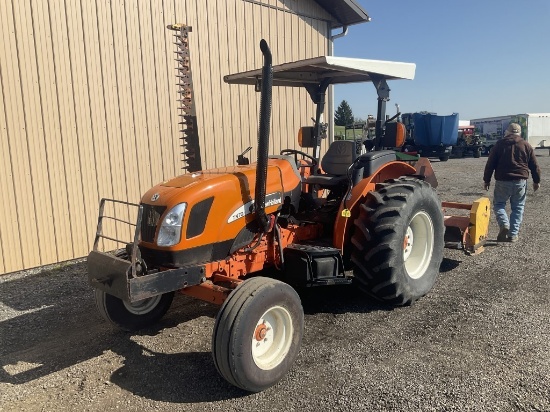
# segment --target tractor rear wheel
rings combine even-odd
[[[259,392],[277,383],[291,368],[299,352],[303,332],[304,314],[298,294],[291,286],[273,279],[262,277],[255,277],[242,282],[224,302],[217,316],[212,337],[212,352],[215,365],[221,376],[233,385],[251,392]]]
[[[354,221],[355,228],[352,238],[352,258],[355,280],[362,291],[382,301],[395,305],[409,305],[430,291],[437,277],[443,256],[444,238],[444,225],[441,204],[433,188],[426,182],[411,178],[400,178],[381,185],[376,191],[369,193],[361,206],[359,217]]]
[[[96,304],[100,313],[106,320],[124,330],[129,331],[135,331],[152,325],[161,319],[168,310],[171,305],[174,296],[174,292],[167,293],[148,298],[132,303],[126,302],[101,290],[95,289],[95,296]]]

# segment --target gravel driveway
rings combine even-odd
[[[498,244],[491,240],[482,255],[468,256],[457,250],[446,249],[439,279],[431,292],[412,306],[389,310],[362,296],[351,287],[317,289],[302,297],[306,315],[303,345],[293,369],[279,384],[259,394],[248,394],[229,385],[217,374],[210,353],[212,327],[217,307],[182,296],[176,298],[173,306],[157,328],[131,334],[118,331],[102,319],[95,308],[92,291],[85,281],[86,267],[85,261],[0,276],[0,411],[103,411],[107,410],[224,411],[432,411],[550,411],[550,186],[547,179],[550,169],[548,152],[537,152],[544,179],[540,191],[533,195],[531,180],[520,241],[515,244]],[[482,196],[482,173],[486,158],[467,158],[433,163],[440,184],[438,191],[442,200],[468,202]],[[491,216],[490,240],[496,238],[497,225]]]

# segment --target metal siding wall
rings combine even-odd
[[[11,142],[5,137],[9,135],[11,130],[8,124],[9,116],[8,109],[13,105],[13,101],[9,100],[10,94],[7,88],[11,79],[8,75],[7,58],[15,55],[10,48],[14,45],[10,40],[7,22],[8,18],[6,8],[0,6],[0,34],[5,44],[4,48],[0,54],[0,80],[1,84],[0,119],[0,123],[2,136],[0,136],[0,188],[2,195],[0,198],[0,207],[3,212],[0,224],[0,262],[2,271],[5,272],[12,267],[20,267],[22,264],[22,259],[21,250],[18,246],[20,240],[18,235],[16,201],[13,195],[15,192],[15,180],[13,170],[11,151]]]
[[[13,191],[13,184],[12,179],[10,153],[7,139],[0,138],[0,176],[5,176],[5,178],[0,178],[0,193],[9,193]],[[6,225],[0,225],[0,273],[6,272],[7,262],[9,258],[4,252],[8,248],[9,244],[14,238],[11,222],[6,222]],[[2,137],[7,135],[7,125],[4,93],[3,90],[2,72],[0,67],[0,126],[1,128],[0,133]],[[0,206],[1,210],[5,211],[4,214],[10,215],[10,203],[6,196],[0,196]]]
[[[221,150],[214,150],[216,141],[215,136],[219,138],[219,134],[214,134],[213,101],[220,97],[213,94],[214,87],[211,70],[212,61],[209,38],[210,32],[209,27],[207,7],[206,2],[196,1],[194,14],[188,10],[189,14],[181,13],[176,15],[184,20],[180,21],[193,27],[193,31],[190,35],[191,61],[195,95],[195,100],[202,161],[202,165],[204,169],[212,168],[216,163],[216,152]],[[187,8],[190,9],[191,5],[187,3]],[[193,18],[194,16],[195,20],[189,20]]]
[[[66,216],[62,217],[69,222],[69,232],[63,240],[67,243],[68,255],[60,256],[60,260],[69,259],[76,256],[81,256],[87,253],[86,245],[88,242],[85,212],[86,207],[83,201],[83,179],[82,172],[83,166],[80,161],[79,150],[79,140],[84,137],[78,135],[76,112],[75,80],[73,76],[73,67],[76,63],[74,54],[71,53],[71,41],[69,28],[73,23],[67,15],[67,11],[63,2],[52,2],[50,15],[52,30],[53,57],[56,69],[57,86],[59,103],[60,122],[61,126],[60,132],[67,199],[61,202],[54,201],[54,208],[62,209],[65,204]],[[40,207],[39,199],[35,199],[35,206]],[[41,225],[48,226],[48,221],[42,221]],[[62,21],[66,24],[55,24]]]
[[[23,110],[25,98],[30,99],[31,96],[25,96],[24,91],[28,84],[28,74],[24,69],[21,73],[21,64],[26,61],[26,53],[28,47],[15,41],[21,37],[26,38],[20,23],[22,10],[22,2],[2,4],[2,39],[5,45],[0,55],[5,116],[6,121],[5,129],[9,135],[17,135],[18,139],[12,139],[8,141],[11,164],[11,175],[13,182],[11,186],[12,190],[1,195],[7,197],[8,204],[3,213],[1,227],[12,226],[12,237],[5,240],[8,248],[3,250],[2,254],[6,261],[6,268],[36,265],[40,263],[39,257],[27,249],[38,249],[38,233],[34,203],[34,194],[32,186],[32,179],[31,162],[28,144],[29,135],[27,119],[31,112],[30,108]]]
[[[96,190],[96,201],[86,205],[87,209],[91,209],[90,213],[97,216],[97,202],[100,197],[114,197],[111,172],[111,160],[109,154],[109,141],[104,89],[105,87],[102,63],[99,26],[100,12],[95,2],[82,2],[82,8],[81,21],[83,41],[82,46],[84,56],[85,67],[81,68],[85,71],[87,80],[86,96],[87,109],[89,113],[90,123],[87,129],[83,128],[86,138],[91,141],[93,152],[87,155],[92,158],[95,165],[95,172],[96,178],[95,182],[88,182],[88,190]],[[93,229],[95,228],[95,216]]]
[[[138,202],[142,193],[153,185],[181,173],[182,159],[179,136],[173,34],[165,25],[177,22],[193,26],[190,36],[192,66],[203,168],[210,168],[233,164],[238,154],[252,145],[251,160],[256,159],[259,97],[252,87],[224,84],[223,75],[261,67],[262,61],[258,42],[264,37],[271,47],[275,64],[325,54],[328,33],[326,12],[311,1],[287,6],[284,0],[263,0],[268,7],[240,0],[217,2],[170,0],[138,1],[12,0],[0,2],[2,49],[0,55],[0,206],[4,212],[0,216],[0,274],[84,256],[89,252],[95,232],[99,198],[105,197]],[[298,127],[311,124],[314,108],[306,91],[298,89],[274,88],[273,100],[271,153],[295,147]],[[118,237],[129,238],[130,232],[123,224],[105,225]],[[135,220],[135,212],[118,206],[113,210],[118,218]],[[273,8],[293,8],[290,13]],[[105,247],[112,248],[114,243],[106,242]]]
[[[259,49],[259,40],[264,37],[271,47],[274,64],[282,63],[326,54],[328,31],[326,21],[330,16],[313,2],[302,2],[298,5],[293,5],[292,13],[274,9],[273,7],[288,9],[287,2],[276,0],[266,0],[262,2],[270,7],[266,7],[241,0],[235,0],[236,14],[243,17],[238,20],[243,23],[237,26],[236,36],[231,32],[232,24],[228,25],[228,40],[236,38],[239,51],[236,70],[218,73],[221,80],[223,75],[239,71],[249,70],[261,67],[262,59]],[[277,153],[282,149],[295,147],[298,127],[312,124],[311,119],[316,113],[308,93],[303,89],[291,88],[274,88],[270,152]],[[229,94],[240,93],[239,119],[233,119],[232,130],[240,130],[240,135],[236,136],[236,140],[241,142],[241,148],[234,146],[233,157],[226,156],[230,163],[235,161],[236,155],[251,145],[254,149],[250,154],[252,162],[256,158],[259,96],[250,86],[230,85],[222,84],[222,92],[227,89]],[[299,13],[309,16],[319,16],[319,20],[295,14]],[[326,141],[322,146],[322,151],[326,150]],[[235,105],[231,117],[235,117]]]

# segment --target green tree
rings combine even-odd
[[[352,110],[347,101],[343,100],[340,104],[335,112],[334,119],[335,125],[344,126],[352,124],[354,121]]]

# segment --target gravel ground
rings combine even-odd
[[[102,319],[95,308],[92,291],[85,281],[86,266],[84,261],[7,275],[0,277],[0,411],[114,410],[213,411],[368,411],[375,410],[406,411],[458,410],[485,411],[550,411],[550,260],[549,253],[550,221],[548,217],[550,185],[544,183],[535,195],[530,182],[523,227],[517,244],[498,244],[491,240],[482,255],[468,256],[457,250],[446,249],[440,275],[433,290],[412,306],[388,310],[363,297],[351,287],[329,288],[305,295],[302,302],[306,313],[304,342],[294,368],[279,384],[259,394],[248,394],[229,385],[217,374],[210,354],[211,334],[217,307],[179,295],[158,327],[135,334],[120,332]],[[442,200],[468,202],[482,196],[482,175],[485,159],[464,158],[432,163],[440,183],[438,190]],[[537,152],[543,175],[548,176],[550,158],[547,152]],[[497,227],[492,216],[489,238],[496,239]]]

